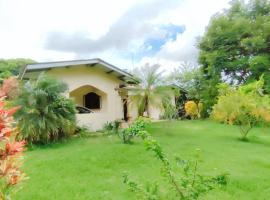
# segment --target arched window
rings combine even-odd
[[[84,105],[86,108],[93,109],[99,109],[101,108],[100,97],[100,96],[93,92],[91,92],[85,95],[84,96]]]

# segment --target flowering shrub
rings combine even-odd
[[[225,84],[220,85],[219,90],[218,103],[214,105],[212,113],[212,117],[214,120],[232,125],[238,125],[242,136],[241,140],[242,139],[246,140],[247,135],[251,129],[255,126],[259,124],[263,124],[265,125],[270,124],[270,101],[269,96],[262,94],[263,80],[262,78],[258,81],[245,85],[241,86],[237,88],[232,87]]]
[[[192,119],[196,119],[201,117],[200,112],[201,114],[202,109],[202,105],[203,106],[201,102],[198,103],[198,104],[193,101],[187,101],[185,104],[185,109],[186,115],[191,117]]]
[[[4,108],[5,104],[4,98],[8,95],[10,91],[15,88],[9,86],[13,86],[15,85],[8,83],[15,81],[11,79],[3,83],[2,87],[0,91],[0,200],[6,200],[10,199],[10,196],[15,189],[19,182],[24,179],[25,175],[20,169],[22,162],[22,154],[25,145],[25,141],[16,141],[18,133],[16,129],[16,125],[13,120],[13,114],[17,111],[18,107],[16,107],[9,109]],[[5,83],[9,84],[8,87]]]

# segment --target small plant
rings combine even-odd
[[[105,123],[103,127],[103,129],[106,133],[111,134],[118,134],[119,132],[120,127],[121,123],[121,121],[117,120],[114,121]]]
[[[146,126],[150,123],[150,120],[146,118],[142,117],[140,117],[130,125],[129,126],[128,128],[123,129],[118,132],[118,135],[124,143],[131,143],[131,140],[136,136],[138,136],[141,131],[145,131]]]
[[[0,151],[0,200],[10,200],[12,195],[18,188],[16,187],[25,177],[24,173],[20,170],[22,163],[23,158],[22,153],[24,151],[25,141],[16,141],[17,136],[18,138],[18,133],[16,125],[13,119],[13,115],[20,107],[15,107],[8,109],[5,108],[5,103],[4,98],[8,96],[8,95],[12,89],[11,85],[6,85],[6,83],[10,83],[9,81],[5,82],[5,80],[0,92]]]
[[[129,189],[137,194],[138,199],[151,200],[162,200],[160,199],[174,200],[178,199],[183,200],[195,200],[202,196],[208,192],[220,186],[227,184],[227,175],[223,174],[216,176],[210,177],[199,174],[198,169],[199,159],[198,155],[195,161],[193,161],[177,158],[177,165],[180,170],[180,174],[176,175],[176,173],[172,170],[172,166],[169,160],[161,147],[156,140],[155,140],[145,131],[141,131],[139,134],[145,142],[147,150],[149,150],[153,152],[156,158],[160,160],[162,164],[161,174],[165,177],[169,184],[169,187],[162,187],[162,190],[159,190],[157,183],[149,184],[145,188],[139,184],[131,180],[125,173],[124,178],[124,183],[128,185]]]
[[[201,113],[202,109],[203,106],[201,102],[197,103],[193,101],[188,101],[186,102],[184,107],[185,107],[186,116],[190,116],[193,119],[197,119],[201,117]]]

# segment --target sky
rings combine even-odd
[[[0,0],[0,58],[30,58],[39,62],[81,59],[100,58],[123,69],[133,70],[133,68],[142,66],[147,63],[152,64],[159,64],[164,69],[169,71],[185,62],[197,64],[198,51],[196,44],[199,37],[202,36],[212,16],[217,13],[228,7],[230,0]]]

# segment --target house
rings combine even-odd
[[[133,76],[127,72],[100,59],[88,59],[86,60],[78,60],[54,62],[49,62],[30,64],[26,66],[20,77],[26,79],[36,78],[40,73],[44,73],[64,82],[68,85],[68,90],[65,95],[75,101],[76,105],[88,108],[94,112],[78,114],[77,115],[78,124],[86,126],[93,130],[100,130],[106,122],[110,122],[116,120],[131,120],[137,118],[137,110],[135,107],[128,104],[128,88],[135,84],[138,84],[138,80]],[[163,110],[152,108],[150,115],[153,119],[158,119],[162,111]]]

